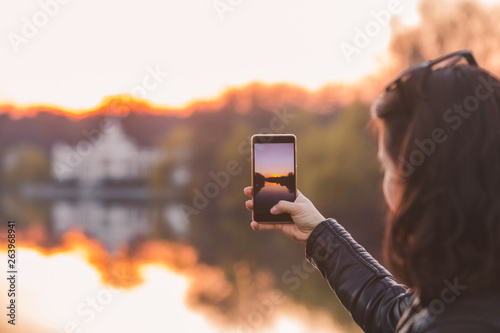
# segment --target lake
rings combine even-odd
[[[272,215],[269,210],[281,200],[294,201],[294,194],[290,192],[286,186],[271,182],[266,181],[264,186],[255,196],[255,205],[259,211],[259,218],[257,218],[261,220],[274,221],[278,221],[284,218],[288,219],[287,214]]]

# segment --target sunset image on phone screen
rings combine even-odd
[[[269,210],[281,200],[294,201],[296,196],[295,171],[295,143],[255,143],[254,150],[254,190],[255,220],[264,222],[283,221],[291,221],[289,214],[272,215]]]

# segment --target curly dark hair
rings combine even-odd
[[[500,275],[500,81],[483,69],[470,65],[456,65],[435,70],[425,69],[419,70],[395,89],[384,94],[372,108],[372,117],[381,134],[384,146],[390,159],[395,163],[402,188],[402,197],[398,206],[389,214],[384,249],[386,261],[395,274],[416,291],[423,305],[440,296],[446,279],[467,286],[466,294],[470,295],[500,289],[498,282]]]

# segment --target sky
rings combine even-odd
[[[0,0],[0,103],[15,103],[22,106],[44,104],[73,109],[95,108],[107,96],[129,94],[140,97],[160,106],[181,106],[195,99],[215,97],[230,86],[239,86],[254,81],[295,83],[310,89],[317,89],[326,83],[358,79],[375,68],[389,39],[390,27],[380,25],[380,30],[348,63],[339,46],[343,42],[352,44],[357,28],[363,29],[372,20],[371,11],[387,10],[390,0],[345,1],[318,0],[313,2],[304,0],[186,0],[182,1],[136,0],[84,0],[35,0],[18,1]],[[416,22],[416,0],[409,0],[400,5],[401,12],[396,15],[407,22]]]
[[[255,143],[255,171],[267,177],[275,175],[286,175],[290,172],[294,172],[294,143],[283,143],[261,144]]]
[[[343,1],[321,0],[251,0],[127,0],[30,0],[20,1],[0,0],[0,104],[14,103],[20,106],[43,104],[74,110],[82,110],[96,107],[108,96],[127,94],[144,99],[158,106],[178,107],[197,99],[214,98],[230,86],[240,86],[257,80],[266,83],[285,82],[297,84],[312,90],[333,82],[353,82],[374,71],[382,64],[388,61],[387,47],[390,37],[389,19],[399,20],[406,25],[418,24],[418,0],[359,0]]]

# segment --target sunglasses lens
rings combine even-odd
[[[457,55],[444,59],[441,61],[437,63],[432,66],[432,70],[434,70],[438,69],[452,66],[458,63],[463,60],[466,60],[464,56],[462,55]]]

